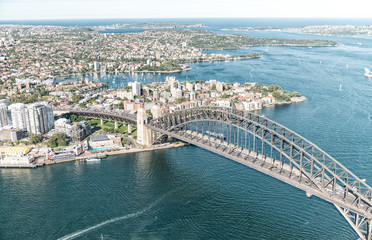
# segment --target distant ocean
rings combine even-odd
[[[234,27],[257,26],[266,26],[289,27],[296,27],[312,25],[371,25],[372,23],[372,18],[368,19],[362,18],[348,18],[344,19],[340,18],[198,18],[156,19],[147,18],[143,19],[87,19],[65,20],[30,20],[8,21],[0,21],[0,24],[38,25],[47,25],[70,26],[87,26],[106,25],[149,22],[168,22],[191,23],[203,23],[209,28],[223,28]]]

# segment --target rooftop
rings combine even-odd
[[[97,135],[95,136],[91,136],[90,141],[94,142],[105,141],[111,140],[106,136],[108,135]]]

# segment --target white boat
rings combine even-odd
[[[364,76],[370,78],[372,77],[372,74],[368,68],[365,68],[365,72]]]
[[[98,158],[90,158],[85,160],[87,162],[98,162],[102,160]]]
[[[339,91],[343,90],[342,89],[342,84],[340,84]]]

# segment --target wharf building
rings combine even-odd
[[[32,148],[30,147],[1,147],[0,150],[0,166],[3,165],[8,165],[6,166],[13,165],[27,165],[31,163],[35,160],[35,158],[34,154],[30,153],[30,152]]]

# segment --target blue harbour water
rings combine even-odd
[[[333,205],[315,197],[307,198],[305,193],[279,181],[220,156],[193,146],[180,148],[110,157],[103,161],[94,163],[71,162],[32,170],[18,169],[0,169],[0,239],[99,239],[101,235],[106,239],[345,239],[357,239],[357,235]],[[266,108],[259,113],[290,128],[315,143],[369,184],[372,180],[372,103],[372,80],[363,77],[365,67],[372,68],[372,37],[331,37],[279,32],[239,32],[221,31],[220,28],[243,26],[297,26],[319,24],[370,24],[371,20],[343,19],[333,20],[301,19],[297,21],[285,19],[211,19],[184,20],[180,19],[175,21],[204,23],[207,29],[222,33],[237,33],[260,37],[277,37],[303,39],[318,38],[334,40],[345,44],[339,47],[310,48],[302,47],[257,47],[237,50],[217,51],[229,54],[260,53],[262,58],[249,60],[190,64],[193,70],[174,74],[179,80],[206,80],[213,79],[229,82],[256,82],[281,85],[284,89],[300,92],[309,99],[302,103]],[[100,81],[109,81],[111,88],[120,88],[135,79],[145,83],[164,81],[167,74],[124,74],[107,76],[83,76]],[[81,25],[109,24],[112,22],[96,20]],[[59,25],[80,25],[78,22],[54,22]]]

